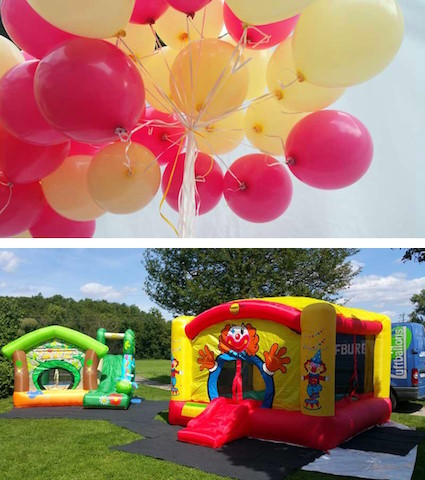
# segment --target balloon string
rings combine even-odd
[[[227,118],[235,113],[245,110],[255,104],[265,101],[274,97],[274,93],[267,93],[263,95],[241,105],[240,107],[231,109],[224,112],[218,116],[214,117],[208,119],[208,121],[198,122],[197,125],[199,127],[204,128],[211,124]]]
[[[177,107],[163,90],[155,84],[154,80],[148,71],[137,56],[125,41],[120,36],[119,39],[132,56],[134,60],[139,66],[142,71],[152,80],[154,86],[157,91],[162,97],[178,118],[184,123],[184,118],[180,112]],[[155,94],[145,87],[146,91],[151,95],[167,110],[168,110],[166,106],[155,96]],[[165,62],[168,68],[171,72],[168,62]],[[163,55],[162,48],[158,49]]]
[[[197,193],[195,175],[195,164],[197,156],[197,152],[194,131],[189,131],[185,157],[184,161],[183,180],[179,195],[179,220],[178,224],[179,236],[183,238],[189,238],[193,237],[194,225],[195,218],[198,212],[199,204],[196,200]]]
[[[242,54],[240,48],[242,45],[244,35],[242,35],[231,55],[228,64],[224,68],[217,79],[212,88],[209,92],[205,101],[200,110],[195,122],[196,125],[200,120],[206,111],[209,105],[215,97],[221,86],[222,81],[226,81],[229,76],[235,73],[238,69],[243,67],[246,63],[245,61],[241,66],[237,66],[242,57]]]
[[[193,67],[193,55],[192,48],[189,48],[189,66],[190,74],[191,96],[192,94],[191,103],[193,109],[196,109],[195,100],[194,76]],[[191,39],[189,33],[189,18],[187,15],[186,20],[186,27],[188,32],[189,38],[189,43],[191,43]],[[200,50],[200,43],[198,46],[199,50]],[[187,97],[184,102],[187,103]],[[191,124],[192,128],[193,126],[193,121]],[[178,88],[175,89],[178,91]],[[198,53],[200,56],[200,52]]]
[[[173,147],[181,142],[182,143],[184,144],[183,140],[184,140],[187,134],[185,132],[183,135],[179,136],[178,140],[174,141],[168,140],[172,143],[156,157],[156,160],[158,160],[168,151]]]
[[[250,42],[250,47],[254,49],[261,45],[270,41],[272,37],[270,34],[267,34],[260,29],[256,26],[252,25],[246,25],[243,29],[247,31],[246,37],[248,34],[248,30],[251,29],[255,31],[261,35],[261,39],[254,43]]]
[[[264,134],[265,137],[275,139],[279,141],[281,145],[282,150],[282,154],[277,154],[270,152],[264,152],[266,153],[273,156],[274,155],[281,155],[285,156],[285,146],[283,138],[277,135]]]
[[[9,188],[9,193],[8,198],[5,204],[1,209],[0,211],[0,215],[2,215],[6,210],[9,206],[12,198],[13,190],[13,183],[9,182],[5,183],[5,182],[0,181],[0,185],[5,186]]]
[[[159,208],[159,212],[161,217],[173,230],[177,237],[179,237],[179,233],[176,227],[168,219],[162,212],[162,208],[169,191],[175,171],[177,165],[177,161],[181,151],[183,147],[183,138],[182,138],[175,158],[173,162],[173,165],[167,185],[160,202]]]

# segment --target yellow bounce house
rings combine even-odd
[[[389,399],[391,339],[391,320],[385,315],[341,306],[310,298],[283,297],[275,298],[240,300],[219,305],[194,317],[178,317],[172,323],[171,375],[172,391],[169,412],[170,423],[187,426],[178,433],[179,440],[216,448],[237,438],[248,437],[288,442],[323,450],[331,449],[360,432],[374,425],[387,422],[391,413],[391,403]],[[338,377],[345,368],[338,354],[340,338],[345,338],[345,351],[351,350],[351,366],[346,378],[347,388],[342,390]]]

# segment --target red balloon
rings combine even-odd
[[[103,144],[118,140],[118,128],[128,133],[134,128],[143,112],[145,99],[143,81],[134,63],[120,50],[110,43],[101,40],[84,38],[76,38],[61,45],[41,60],[35,76],[34,91],[40,110],[50,124],[76,141],[92,144]]]
[[[33,224],[29,230],[33,238],[90,238],[94,235],[96,224],[95,220],[89,221],[76,221],[68,219],[60,215],[56,212],[48,205],[46,204],[38,220]]]
[[[37,145],[54,145],[65,142],[68,138],[62,133],[54,129],[43,117],[38,107],[34,97],[34,77],[39,61],[26,61],[9,70],[0,80],[0,120],[6,130],[13,135],[23,141]]]
[[[338,189],[351,185],[362,177],[368,169],[371,163],[373,155],[373,143],[367,128],[356,118],[346,113],[332,110],[323,110],[311,114],[305,117],[294,126],[289,135],[285,147],[286,155],[290,169],[297,178],[308,185],[322,189]]]
[[[1,15],[4,26],[11,39],[22,49],[37,58],[41,58],[58,45],[65,41],[75,37],[75,36],[58,29],[44,19],[28,4],[27,0],[3,0],[1,7]]]
[[[217,162],[210,156],[199,151],[195,163],[195,176],[197,179],[196,185],[197,189],[196,205],[199,206],[199,214],[201,215],[206,213],[213,209],[220,201],[223,191],[223,174]],[[165,169],[162,179],[162,189],[164,193],[166,192],[174,165],[175,163],[175,168],[166,197],[166,201],[174,210],[178,211],[178,200],[183,181],[185,154],[180,154],[177,158],[176,162],[170,162]]]
[[[0,179],[0,213],[0,237],[8,237],[19,234],[28,229],[37,221],[41,214],[45,204],[45,202],[41,187],[39,183],[34,183],[22,185],[14,185],[11,190],[10,187],[4,184],[4,179]]]
[[[158,111],[151,107],[149,107],[139,122],[142,124],[151,121],[152,123],[135,132],[132,136],[132,141],[145,146],[156,156],[158,162],[163,165],[175,160],[180,148],[180,142],[185,132],[185,128],[174,116]]]
[[[266,49],[279,44],[289,36],[293,31],[298,20],[298,16],[296,16],[274,23],[263,25],[249,25],[247,29],[247,42],[246,47],[258,50],[262,49]],[[223,11],[224,17],[224,22],[228,32],[235,42],[239,42],[243,34],[246,22],[241,21],[225,3]]]
[[[242,218],[251,222],[262,223],[271,221],[282,215],[289,206],[292,196],[292,182],[284,166],[271,156],[264,154],[249,154],[238,159],[231,165],[224,178],[224,195],[228,205],[233,212]]]
[[[174,8],[188,15],[193,16],[195,12],[201,9],[211,2],[211,0],[167,0],[168,4]]]
[[[142,24],[154,24],[163,13],[168,9],[169,5],[166,0],[136,0],[136,1],[132,16],[130,20],[131,23]]]
[[[10,134],[0,126],[0,169],[10,183],[32,183],[40,180],[57,169],[67,156],[70,149],[70,141],[56,145],[46,146],[39,146],[23,142]]]

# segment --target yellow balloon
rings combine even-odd
[[[189,41],[199,40],[201,38],[217,38],[222,31],[224,22],[223,17],[223,4],[222,0],[212,0],[207,6],[197,12],[193,19],[189,19],[185,14],[170,7],[156,22],[154,26],[158,35],[166,45],[176,50],[180,50],[188,45]]]
[[[296,69],[293,62],[292,49],[292,39],[290,38],[280,44],[273,53],[268,64],[267,71],[267,85],[270,92],[274,93],[276,98],[279,102],[282,110],[287,110],[295,112],[310,112],[324,109],[341,97],[345,90],[344,88],[328,88],[314,85],[306,81],[298,81],[296,73]]]
[[[304,8],[314,1],[312,0],[230,0],[226,0],[226,2],[236,16],[245,22],[255,25],[262,25],[276,22],[296,15],[303,11]]]
[[[126,152],[128,145],[122,142],[117,142],[107,146],[95,155],[88,171],[88,188],[94,200],[106,211],[118,214],[125,214],[137,211],[146,206],[154,197],[159,188],[161,175],[159,165],[153,153],[145,147],[136,143],[132,143]]]
[[[245,117],[245,132],[247,137],[252,145],[264,152],[273,155],[284,155],[285,151],[284,146],[288,136],[295,124],[303,118],[306,114],[290,113],[282,113],[279,103],[274,97],[270,99],[253,104],[247,109]]]
[[[142,25],[129,23],[123,30],[119,32],[119,40],[116,36],[108,39],[107,41],[115,45],[128,55],[133,58],[134,62],[153,53],[155,48],[156,41],[154,33],[148,25]]]
[[[243,64],[244,60],[231,44],[215,39],[204,39],[190,44],[178,54],[172,66],[170,82],[172,96],[178,108],[194,121],[210,121],[239,107],[245,99],[248,91],[249,81],[249,70]]]
[[[218,155],[232,151],[241,143],[245,135],[244,128],[244,122],[245,112],[239,111],[230,115],[226,118],[206,125],[198,129],[197,129],[195,137],[197,148],[201,151],[209,155]]]
[[[25,60],[21,52],[11,41],[4,37],[0,35],[0,78],[9,70],[15,66],[21,63]]]
[[[73,34],[91,38],[97,38],[102,39],[111,37],[116,34],[128,24],[134,8],[135,0],[28,0],[28,2],[38,14],[50,23],[60,29]]]
[[[66,158],[59,168],[40,182],[47,201],[54,210],[63,216],[72,220],[83,221],[91,220],[101,216],[105,213],[103,209],[93,201],[88,189],[87,178],[88,169],[92,160],[92,156],[80,155],[77,155]]]
[[[343,87],[361,83],[380,73],[391,61],[401,46],[404,29],[404,22],[402,12],[396,0],[317,0],[310,6],[304,10],[295,28],[293,42],[293,51],[295,64],[298,71],[309,83],[329,87]]]
[[[254,99],[264,94],[266,89],[266,77],[265,73],[270,57],[270,50],[250,50],[244,50],[244,57],[251,60],[246,64],[249,72],[249,87],[247,95],[247,99]]]
[[[164,47],[157,50],[151,55],[141,60],[143,68],[139,66],[139,70],[143,78],[146,96],[146,100],[151,106],[160,111],[167,113],[173,113],[173,109],[169,102],[173,102],[171,93],[170,80],[170,73],[173,62],[176,57],[178,52],[168,47]]]

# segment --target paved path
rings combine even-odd
[[[171,390],[171,384],[164,384],[153,381],[141,376],[136,374],[136,375],[135,379],[136,383],[154,387],[159,388],[165,390]]]

